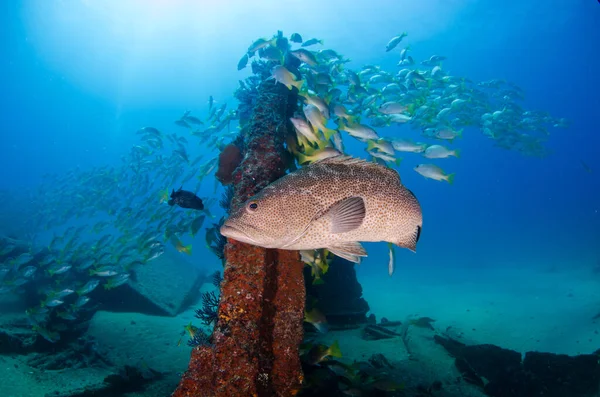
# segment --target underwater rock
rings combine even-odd
[[[318,309],[326,316],[330,329],[345,329],[349,326],[358,326],[367,323],[367,319],[366,314],[370,309],[368,304],[362,295],[362,288],[357,279],[354,264],[342,258],[335,256],[327,272],[322,276],[323,284],[314,284],[311,282],[312,278],[310,273],[311,269],[307,266],[304,270],[304,275],[307,292],[307,296],[311,298],[315,298],[317,302],[315,306]]]
[[[384,319],[383,317],[378,325],[382,327],[397,327],[402,325],[403,323],[400,321],[390,321],[384,317]]]
[[[395,332],[383,327],[376,325],[370,324],[365,327],[362,332],[362,338],[366,340],[377,340],[395,338],[393,337],[401,336],[401,334]]]
[[[98,345],[93,339],[89,338],[79,338],[60,351],[55,350],[36,354],[28,358],[27,365],[42,370],[58,370],[69,369],[71,370],[80,368],[95,367],[109,368],[113,365],[106,356],[106,353],[100,351]]]
[[[201,285],[205,282],[210,282],[206,274],[197,264],[193,264],[183,258],[182,254],[166,250],[164,254],[148,263],[135,269],[134,274],[126,284],[115,289],[94,294],[94,298],[102,303],[102,310],[118,312],[135,312],[154,315],[174,316],[185,310],[187,306],[197,299]]]
[[[368,362],[374,367],[378,369],[387,368],[393,368],[393,367],[383,354],[374,354],[369,358]]]
[[[525,373],[533,374],[533,378],[528,389],[533,390],[538,393],[532,395],[556,397],[565,396],[597,396],[599,391],[600,377],[600,365],[598,361],[598,356],[594,354],[587,354],[575,356],[571,356],[548,353],[534,352],[527,352],[523,361],[523,369]]]
[[[461,373],[464,380],[482,388],[487,395],[495,397],[562,397],[566,396],[589,397],[596,396],[600,389],[600,366],[597,356],[593,354],[573,356],[561,355],[550,353],[528,352],[522,361],[520,353],[489,344],[475,345],[466,345],[453,339],[435,335],[434,340],[448,351],[455,359],[455,366]]]
[[[7,354],[26,354],[35,350],[35,343],[38,335],[29,327],[23,327],[3,326],[0,330],[0,355]]]

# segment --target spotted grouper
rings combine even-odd
[[[371,162],[346,156],[335,156],[313,163],[283,177],[266,187],[233,212],[221,228],[221,234],[232,239],[262,247],[292,250],[326,249],[338,256],[357,263],[367,253],[360,243],[384,241],[415,251],[422,227],[422,214],[420,205],[414,194],[402,184],[398,173],[393,169]]]

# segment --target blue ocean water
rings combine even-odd
[[[449,74],[480,81],[500,78],[514,83],[525,91],[524,107],[568,119],[568,128],[549,128],[548,155],[540,159],[499,148],[475,128],[467,127],[454,146],[461,149],[461,157],[440,163],[446,171],[457,174],[453,185],[423,178],[411,169],[422,161],[407,153],[398,169],[404,184],[414,192],[423,207],[424,225],[417,253],[397,250],[398,265],[393,278],[388,277],[386,244],[366,244],[369,256],[357,270],[368,300],[372,299],[375,311],[389,315],[400,305],[400,314],[410,312],[411,301],[395,302],[386,300],[406,280],[429,280],[439,286],[441,307],[444,288],[455,293],[452,283],[493,284],[500,290],[528,284],[535,290],[537,272],[559,271],[599,283],[600,276],[593,271],[600,266],[600,73],[600,4],[595,0],[515,1],[402,1],[378,0],[373,2],[323,1],[256,2],[172,1],[32,0],[1,2],[0,86],[2,90],[0,157],[0,189],[19,199],[19,193],[39,187],[45,173],[66,174],[70,169],[118,165],[140,137],[134,133],[144,125],[181,133],[173,123],[187,108],[197,115],[207,115],[209,95],[232,110],[236,104],[233,94],[239,81],[251,75],[250,69],[236,70],[236,63],[256,37],[270,37],[278,31],[323,39],[325,48],[331,48],[353,60],[346,67],[358,69],[368,63],[396,72],[399,52],[384,52],[390,38],[405,31],[415,59],[422,60],[436,53],[448,57],[442,67]],[[600,285],[585,296],[591,299],[567,305],[556,314],[567,321],[569,312],[577,314],[577,321],[585,322],[600,310]],[[191,260],[214,271],[221,265],[206,248],[202,232],[189,242],[194,248]],[[200,197],[221,197],[212,175],[202,183]],[[574,337],[563,346],[546,343],[545,349],[574,354]],[[384,136],[401,136],[409,131],[407,126],[386,127]],[[20,221],[19,213],[2,216],[5,231]],[[365,156],[362,145],[347,141],[349,153]],[[191,138],[193,152],[215,156]],[[542,338],[547,333],[543,325],[534,331]],[[511,268],[510,276],[498,276],[504,268]],[[73,194],[78,188],[71,185],[65,194]],[[215,221],[224,213],[215,207]],[[518,291],[505,294],[519,300]],[[588,341],[597,348],[600,338]],[[572,323],[571,328],[590,326]],[[573,283],[573,295],[580,293]]]

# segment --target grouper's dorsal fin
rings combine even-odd
[[[374,172],[386,174],[390,177],[395,177],[401,182],[399,173],[392,168],[359,158],[343,155],[331,157],[318,161],[314,162],[303,168],[307,168],[312,166],[327,165],[334,165],[353,166],[362,168],[370,172]]]

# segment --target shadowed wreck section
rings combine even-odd
[[[305,298],[305,289],[303,279],[303,265],[297,251],[270,250],[230,240],[225,249],[226,265],[221,290],[218,319],[212,338],[212,346],[199,346],[193,350],[189,367],[173,396],[177,397],[190,396],[288,396],[296,394],[300,388],[303,378],[299,355],[299,346],[303,337],[303,322]],[[234,194],[231,205],[234,209],[269,184],[285,174],[286,167],[284,142],[289,123],[297,104],[297,93],[271,80],[264,80],[259,84],[258,94],[251,118],[237,141],[243,141],[243,159],[232,175]]]

